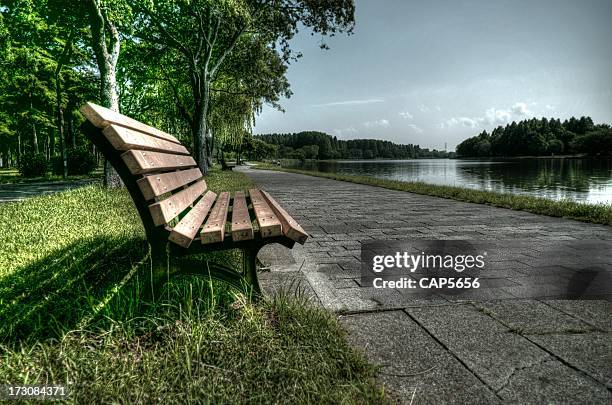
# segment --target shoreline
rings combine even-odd
[[[489,157],[441,157],[401,158],[383,158],[361,159],[357,158],[347,159],[306,159],[302,161],[293,158],[267,159],[265,163],[273,165],[273,161],[287,162],[287,164],[303,162],[314,163],[322,162],[323,163],[344,163],[361,162],[365,163],[388,162],[435,160],[473,161],[481,161],[502,162],[528,160],[553,160],[557,161],[570,160],[575,160],[612,161],[612,156],[592,156],[581,154],[583,155],[527,156],[511,156]]]
[[[612,204],[600,204],[584,203],[566,200],[558,201],[544,198],[481,190],[477,190],[453,186],[436,185],[419,182],[406,182],[380,179],[372,177],[320,172],[285,168],[266,164],[260,164],[252,167],[256,169],[277,171],[300,174],[379,187],[418,194],[480,204],[488,205],[520,211],[524,211],[546,216],[567,218],[585,222],[607,225],[612,225]]]

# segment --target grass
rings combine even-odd
[[[99,167],[93,171],[90,175],[74,175],[70,176],[66,179],[63,179],[61,175],[57,175],[50,173],[45,174],[44,176],[30,177],[22,177],[17,168],[0,168],[0,184],[30,183],[47,182],[66,181],[87,179],[94,178],[102,178],[103,174],[103,168]]]
[[[612,225],[612,204],[593,204],[581,203],[568,200],[562,200],[558,201],[544,198],[481,190],[477,190],[452,186],[436,185],[419,182],[408,182],[380,179],[372,177],[312,171],[284,168],[268,164],[258,164],[257,168],[268,170],[274,170],[307,175],[355,183],[381,187],[391,189],[473,203],[483,204],[555,217],[562,217],[574,219],[581,221],[608,225]]]
[[[344,334],[335,317],[322,309],[313,307],[294,287],[257,305],[250,304],[244,296],[222,284],[202,278],[178,278],[167,285],[168,300],[152,303],[140,299],[150,266],[140,221],[125,190],[105,190],[95,185],[0,206],[0,229],[11,231],[0,233],[0,384],[66,384],[71,391],[71,402],[173,403],[178,402],[248,403],[373,403],[386,401],[384,394],[375,381],[376,370],[348,345]],[[248,188],[252,183],[241,173],[214,171],[206,180],[213,190],[232,190]],[[238,252],[229,251],[205,257],[232,266],[239,266]]]

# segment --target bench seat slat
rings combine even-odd
[[[134,149],[146,150],[185,155],[189,155],[189,151],[182,145],[170,141],[155,137],[124,127],[115,124],[111,124],[104,129],[103,133],[115,149],[123,151]]]
[[[202,174],[199,168],[196,168],[185,170],[160,174],[147,175],[137,181],[137,183],[146,200],[150,200],[158,196],[174,190],[182,186],[202,178]]]
[[[260,231],[262,237],[267,237],[278,236],[282,234],[282,227],[280,222],[272,208],[267,203],[260,190],[256,189],[250,189],[249,192],[251,200]]]
[[[206,244],[220,242],[224,241],[225,231],[225,225],[229,207],[230,195],[228,191],[220,193],[216,203],[201,232],[201,240],[202,244]]]
[[[183,247],[187,248],[189,247],[213,204],[217,196],[217,194],[209,190],[198,202],[179,222],[172,230],[169,237],[169,240]]]
[[[188,168],[196,166],[196,162],[191,156],[185,155],[178,155],[139,150],[129,150],[121,155],[121,157],[130,170],[132,174],[140,174],[158,171],[165,171]]]
[[[81,107],[80,111],[95,127],[102,129],[112,124],[116,124],[125,127],[148,134],[155,137],[179,144],[181,143],[173,136],[156,128],[147,125],[136,120],[104,107],[88,102]]]
[[[254,235],[253,229],[244,192],[236,192],[233,200],[231,232],[233,241],[240,241],[253,239]]]
[[[206,189],[206,185],[203,181],[199,181],[185,189],[178,192],[163,200],[150,205],[149,208],[154,222],[156,226],[166,224],[170,221],[175,218],[197,199]]]
[[[305,243],[308,237],[308,235],[296,221],[281,207],[279,203],[274,200],[268,192],[261,190],[261,192],[277,215],[282,224],[283,234],[293,240],[301,244]]]

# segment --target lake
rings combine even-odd
[[[457,186],[477,189],[545,197],[552,199],[570,199],[576,201],[594,203],[612,203],[612,159],[566,159],[525,158],[521,159],[491,160],[447,159],[393,160],[371,160],[309,161],[292,165],[288,167],[325,172],[370,176],[378,178],[412,182],[421,181],[426,183]]]

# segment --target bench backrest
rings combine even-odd
[[[174,136],[108,109],[92,103],[87,103],[79,110],[88,119],[83,126],[84,133],[96,145],[117,171],[130,193],[139,212],[149,239],[157,239],[163,243],[167,237],[167,232],[163,232],[169,223],[192,205],[196,199],[206,191],[207,186],[195,161],[188,151]]]

